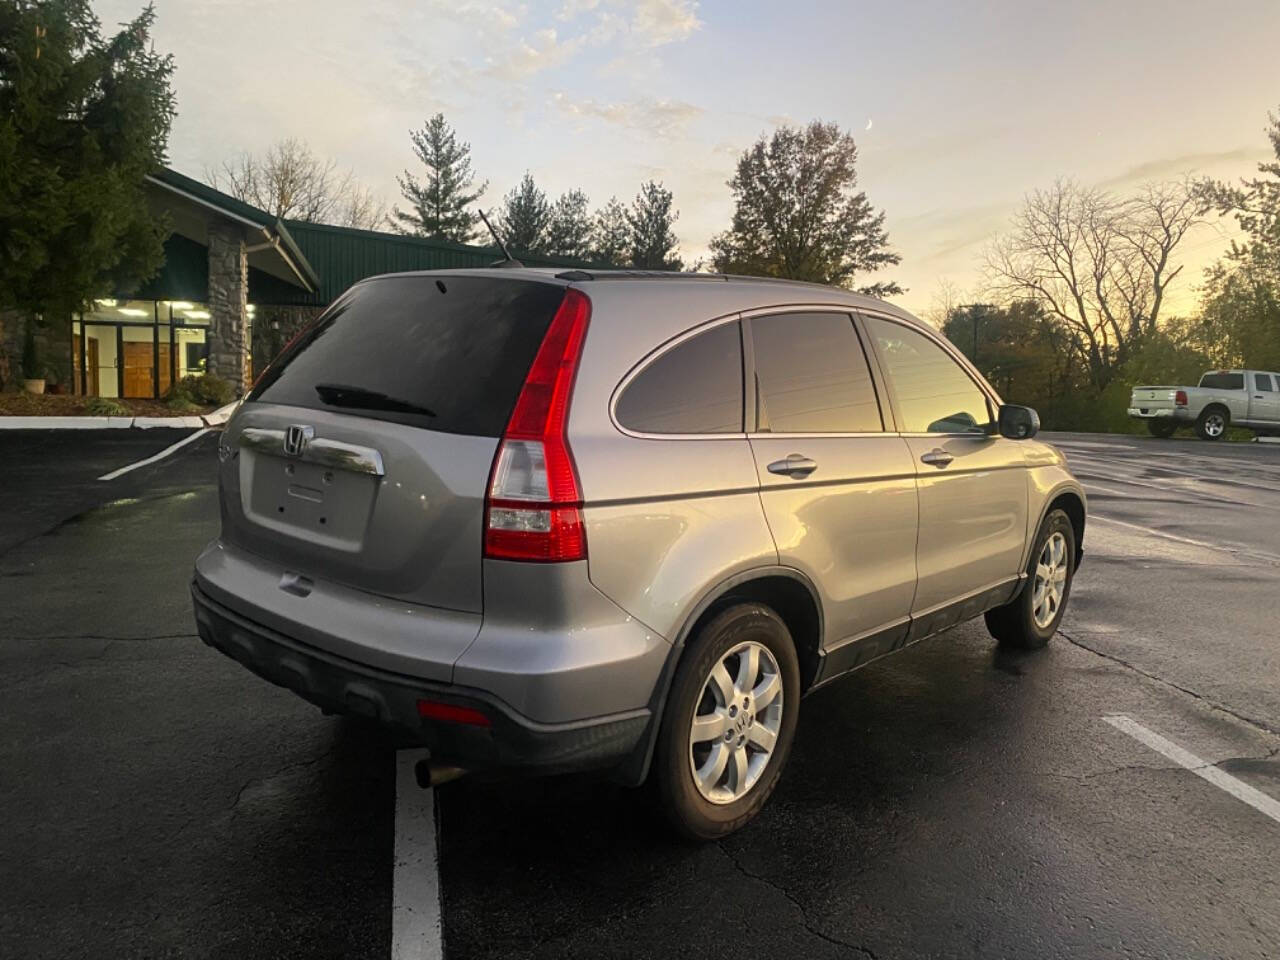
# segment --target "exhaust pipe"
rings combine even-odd
[[[421,788],[426,789],[437,787],[466,775],[469,771],[464,768],[452,765],[435,764],[427,758],[417,762],[415,766],[415,776],[418,784]]]

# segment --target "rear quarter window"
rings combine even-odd
[[[405,423],[441,432],[497,437],[502,435],[533,359],[564,294],[564,287],[526,280],[423,275],[377,278],[357,285],[337,300],[328,312],[268,369],[247,399]]]
[[[625,386],[616,404],[615,416],[619,425],[637,433],[660,434],[705,434],[738,433],[743,431],[743,366],[740,328],[737,322],[721,324],[680,343],[655,358]]]

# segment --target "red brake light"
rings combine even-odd
[[[1179,406],[1186,406],[1188,403],[1188,398],[1186,392],[1182,390],[1177,390],[1175,396],[1175,404]]]
[[[583,559],[587,552],[581,512],[581,495],[566,433],[571,394],[590,316],[590,300],[577,289],[569,289],[550,324],[527,376],[494,459],[486,501],[484,556],[515,560],[557,562]]]

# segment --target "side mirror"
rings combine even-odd
[[[1024,406],[1007,404],[1000,406],[998,414],[998,425],[1000,436],[1015,440],[1023,440],[1032,438],[1039,432],[1040,422],[1038,415],[1034,409]]]

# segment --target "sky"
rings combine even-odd
[[[354,172],[389,204],[399,199],[395,176],[415,164],[408,133],[440,110],[471,146],[474,168],[489,186],[480,203],[492,211],[527,170],[550,196],[581,187],[597,206],[613,195],[629,201],[643,180],[658,179],[675,192],[681,253],[688,262],[706,255],[709,238],[727,226],[733,209],[727,182],[743,149],[781,123],[832,120],[853,133],[859,149],[859,186],[886,216],[889,239],[903,262],[867,279],[896,279],[908,292],[894,300],[919,314],[935,310],[944,287],[960,302],[982,299],[981,250],[1030,192],[1064,177],[1123,193],[1147,181],[1199,174],[1232,179],[1249,175],[1267,155],[1266,112],[1280,109],[1280,1],[1120,0],[941,2],[859,0],[779,3],[622,0],[156,0],[155,46],[174,55],[178,111],[169,146],[170,165],[192,176],[243,151],[259,152],[280,138],[297,137]],[[1220,221],[1199,227],[1184,243],[1185,272],[1167,301],[1172,312],[1191,310],[1199,275],[1226,245],[1232,224]],[[106,28],[135,16],[142,0],[97,0],[94,7]]]

